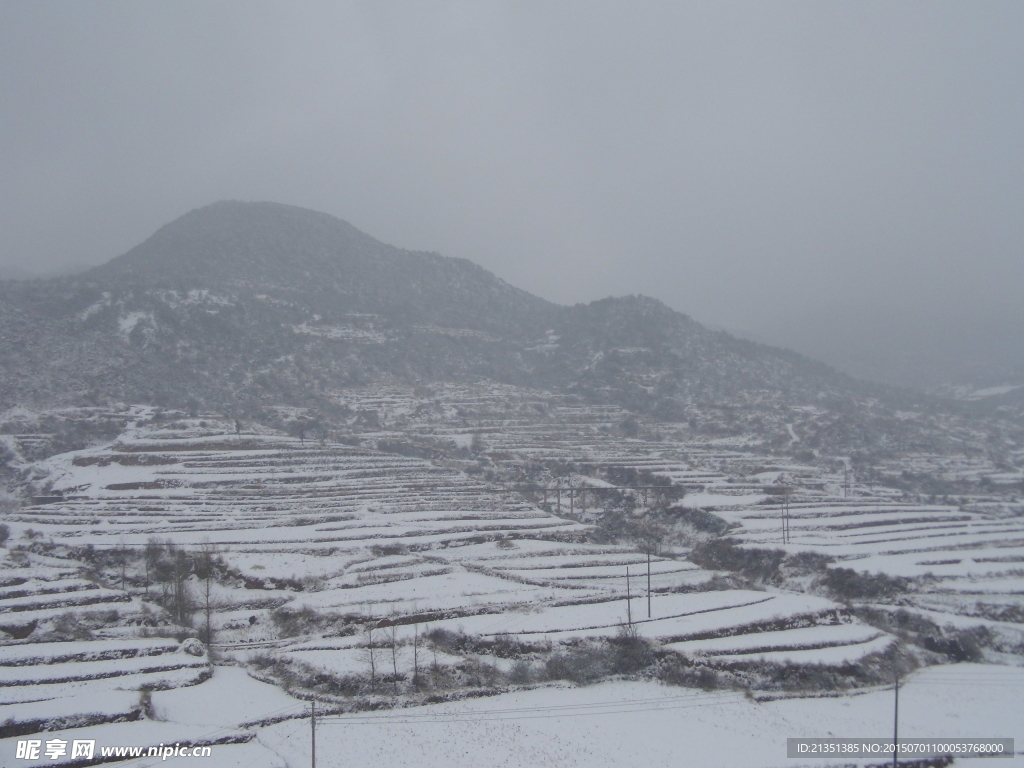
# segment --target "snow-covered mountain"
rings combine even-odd
[[[715,332],[647,297],[625,297],[570,307],[558,306],[519,290],[467,260],[393,248],[326,214],[270,203],[222,202],[185,214],[124,255],[80,275],[41,281],[4,283],[0,289],[0,379],[8,401],[47,404],[93,399],[242,409],[282,400],[305,404],[321,402],[331,390],[392,377],[406,381],[485,379],[560,388],[670,415],[690,398],[758,391],[795,393],[806,399],[826,389],[843,392],[859,389],[855,382],[803,357]]]
[[[713,331],[653,299],[641,296],[609,298],[584,305],[559,306],[517,289],[470,261],[391,247],[329,215],[273,203],[220,202],[185,214],[121,257],[83,273],[49,280],[0,282],[0,384],[4,405],[43,407],[127,402],[216,412],[235,417],[261,418],[270,406],[314,407],[327,420],[340,413],[341,393],[368,385],[491,382],[544,389],[595,404],[614,404],[657,421],[689,425],[703,434],[723,437],[754,434],[769,447],[832,451],[875,450],[888,445],[939,451],[950,439],[950,430],[927,420],[901,418],[898,413],[935,407],[924,397],[859,381],[798,354]]]

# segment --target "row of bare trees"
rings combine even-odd
[[[174,623],[189,627],[194,625],[196,612],[201,613],[200,638],[208,645],[213,638],[212,615],[216,605],[215,590],[218,573],[225,568],[214,544],[204,543],[196,550],[187,550],[176,545],[173,541],[151,538],[141,551],[122,544],[116,547],[105,557],[91,551],[85,556],[101,566],[112,567],[119,573],[121,589],[127,589],[130,581],[143,588],[144,595],[163,606]],[[136,571],[136,578],[128,578],[129,565]],[[198,584],[189,583],[193,576]]]
[[[399,648],[402,644],[399,637],[399,624],[393,620],[384,620],[366,625],[364,631],[366,658],[369,667],[371,688],[376,688],[378,672],[378,665],[377,654],[380,649],[385,654],[385,664],[389,654],[392,668],[392,682],[397,694],[399,681],[401,677],[398,667]],[[413,658],[413,668],[412,683],[414,688],[418,690],[421,682],[419,673],[420,633],[418,624],[413,624],[413,638],[412,642]],[[375,640],[375,631],[383,633],[384,641],[384,647],[380,648]]]

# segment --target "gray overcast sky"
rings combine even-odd
[[[928,314],[937,307],[1016,312],[1024,298],[1024,3],[647,2],[383,3],[299,2],[7,2],[0,7],[0,264],[31,269],[106,261],[190,209],[224,198],[286,202],[335,214],[387,243],[470,258],[520,287],[565,304],[635,291],[653,295],[707,323],[753,329],[767,319],[899,304],[906,313]]]

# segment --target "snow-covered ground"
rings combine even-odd
[[[756,702],[736,693],[707,693],[646,683],[611,682],[584,688],[556,687],[406,710],[326,717],[317,728],[317,764],[329,768],[356,765],[416,766],[420,768],[533,768],[537,766],[578,766],[582,768],[673,768],[684,764],[706,768],[771,768],[782,766],[851,766],[877,763],[881,760],[795,761],[786,757],[787,737],[840,737],[885,738],[892,735],[893,697],[891,688],[849,697],[796,699]],[[997,669],[980,664],[924,669],[905,681],[900,692],[900,737],[1013,737],[1019,746],[1024,735],[1020,713],[1024,707],[1024,669]],[[285,722],[262,730],[258,739],[297,766],[309,763],[310,733],[306,723]]]
[[[177,626],[178,639],[146,636],[153,621],[167,619],[147,598],[152,579],[137,557],[118,581],[110,567],[60,558],[60,546],[141,547],[155,537],[192,554],[211,544],[227,570],[210,590],[216,653],[226,663],[289,664],[328,678],[368,676],[367,627],[382,622],[374,642],[378,672],[410,674],[413,638],[441,629],[485,643],[516,642],[555,649],[616,636],[628,620],[663,653],[680,653],[712,669],[765,663],[838,667],[890,651],[894,636],[863,624],[844,606],[820,596],[776,589],[727,589],[729,581],[678,556],[652,558],[648,617],[647,556],[625,546],[588,543],[584,503],[594,512],[610,485],[578,478],[587,496],[550,493],[547,501],[509,493],[445,465],[356,447],[292,438],[263,429],[235,435],[232,425],[194,420],[129,429],[114,444],[51,457],[34,467],[62,495],[8,516],[14,541],[54,544],[53,556],[23,553],[0,568],[0,629],[14,630],[0,648],[0,717],[19,727],[141,744],[157,739],[235,738],[239,729],[247,744],[214,744],[216,765],[279,768],[308,764],[308,721],[288,719],[306,710],[303,702],[233,666],[210,667],[208,657],[185,652]],[[884,735],[886,693],[756,703],[736,693],[705,693],[653,684],[614,682],[583,688],[557,686],[324,721],[317,763],[330,766],[373,760],[402,765],[785,765],[785,736]],[[606,437],[623,413],[611,407],[541,430],[509,427],[483,435],[491,451],[538,460],[586,460],[643,473],[692,489],[678,509],[714,511],[745,546],[832,555],[835,567],[927,580],[914,607],[940,626],[979,627],[1012,636],[1017,623],[966,616],[968,601],[1019,607],[1024,528],[1018,519],[998,519],[942,505],[915,505],[884,495],[846,499],[806,488],[790,500],[790,543],[780,544],[778,484],[816,483],[815,467],[759,460],[747,479],[727,474],[728,463],[744,460],[734,449],[704,446],[700,464],[659,442]],[[1020,706],[992,676],[1024,684],[1016,668],[959,666],[917,672],[903,695],[931,714],[919,722],[972,726],[958,735],[1014,736],[971,727],[993,725],[975,711]],[[511,672],[515,663],[488,651],[424,648],[419,663],[449,670],[476,664]],[[53,641],[53,627],[73,619],[91,627],[89,639]],[[436,437],[470,449],[477,433],[452,427]],[[998,692],[988,705],[958,694],[971,683]],[[411,418],[415,410],[395,401],[395,418]],[[394,622],[395,664],[383,628]],[[187,586],[197,598],[203,586],[194,575]],[[300,617],[295,627],[284,627],[289,612]]]

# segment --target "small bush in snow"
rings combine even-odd
[[[604,643],[584,642],[566,650],[554,653],[545,661],[545,674],[549,680],[567,680],[583,685],[591,684],[612,673],[614,666],[612,656]]]
[[[831,595],[842,601],[859,600],[891,600],[906,592],[909,587],[909,580],[901,577],[892,577],[885,574],[871,574],[865,571],[860,573],[848,568],[834,568],[828,570],[822,579],[822,583]]]
[[[616,637],[606,640],[611,652],[611,670],[613,674],[633,674],[642,670],[651,665],[655,660],[655,653],[653,645],[639,634],[635,625],[622,625]]]

